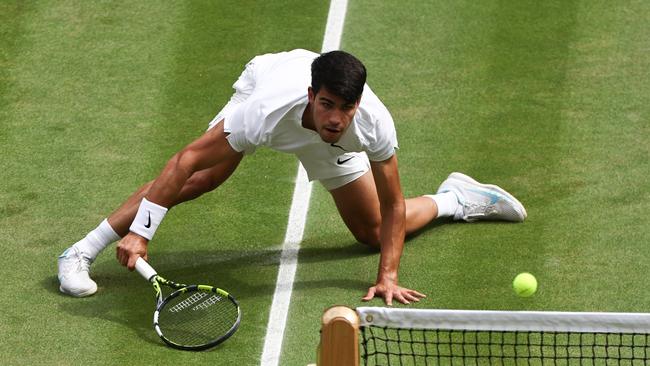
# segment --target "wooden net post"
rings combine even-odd
[[[358,366],[360,358],[359,351],[359,320],[358,316],[354,310],[344,306],[333,306],[326,310],[322,316],[321,339],[318,352],[318,366]]]

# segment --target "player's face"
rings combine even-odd
[[[359,101],[352,103],[347,102],[342,98],[329,92],[326,88],[322,87],[316,95],[310,87],[308,91],[309,101],[312,107],[312,116],[314,124],[314,128],[324,142],[331,143],[338,142],[341,137],[351,123],[359,105]]]

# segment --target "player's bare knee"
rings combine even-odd
[[[353,234],[358,242],[373,248],[380,248],[379,228],[368,229],[356,230]]]

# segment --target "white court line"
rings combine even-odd
[[[299,163],[292,203],[289,215],[289,219],[281,256],[280,266],[268,322],[261,362],[261,366],[275,366],[279,365],[283,339],[297,265],[298,253],[303,236],[312,188],[312,184],[308,180],[303,166]],[[347,0],[331,0],[322,48],[323,52],[339,49],[347,6]]]

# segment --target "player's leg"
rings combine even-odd
[[[329,190],[332,196],[336,206],[345,224],[359,242],[379,248],[379,236],[381,221],[380,206],[374,181],[371,171],[367,171],[356,179],[342,186]],[[440,216],[437,201],[428,196],[405,199],[406,211],[405,229],[407,235],[420,229],[435,219]]]
[[[328,190],[332,197],[342,219],[350,231],[359,242],[375,247],[379,247],[379,234],[381,222],[380,206],[371,172],[367,171],[354,180],[340,187]],[[328,187],[326,183],[322,182],[327,189]]]
[[[138,209],[140,202],[147,192],[151,182],[144,185],[137,191],[119,208],[107,219],[101,222],[99,226],[90,232],[82,239],[63,252],[58,260],[58,276],[61,283],[60,290],[65,293],[75,296],[81,297],[93,294],[97,289],[96,283],[89,276],[90,265],[103,249],[119,239],[127,233]],[[238,165],[241,158],[235,161],[227,161],[210,168],[195,173],[184,186],[180,193],[177,201],[174,205],[193,199],[208,191],[215,189],[229,177]]]
[[[59,258],[59,278],[62,284],[61,291],[76,296],[87,296],[93,294],[96,290],[96,285],[89,277],[89,266],[100,251],[126,234],[134,218],[142,198],[146,195],[152,182],[149,182],[141,187],[119,208],[108,218],[82,240],[66,250]],[[175,204],[195,198],[206,192],[215,188],[228,178],[235,169],[241,159],[241,155],[238,159],[222,162],[209,169],[195,173],[183,187]],[[229,101],[210,123],[207,131],[218,131],[223,134],[225,140],[224,128],[225,120],[235,109],[251,95],[255,86],[255,68],[259,61],[263,61],[264,56],[251,60],[233,86],[235,90]]]
[[[407,235],[422,228],[435,219],[443,217],[452,217],[456,220],[463,220],[469,222],[483,219],[519,222],[523,221],[527,215],[524,207],[516,198],[498,186],[479,183],[468,176],[460,173],[452,173],[442,184],[435,195],[427,195],[411,198],[405,200],[406,210],[405,230]],[[377,194],[371,171],[367,171],[357,178],[341,186],[329,189],[343,221],[358,241],[375,247],[379,247],[379,234],[381,219]],[[326,188],[330,187],[344,176],[331,180],[327,180],[323,182]]]
[[[211,191],[215,189],[228,179],[235,170],[241,160],[241,155],[237,159],[233,159],[222,162],[210,168],[194,173],[186,182],[173,205],[176,205],[197,198],[203,194]],[[153,181],[142,186],[138,191],[137,191],[115,211],[111,214],[107,220],[109,224],[118,235],[122,237],[128,233],[130,225],[135,217],[140,203],[143,197],[145,197]]]
[[[78,297],[90,295],[97,291],[96,283],[89,278],[89,266],[102,250],[128,233],[131,224],[137,212],[140,202],[147,193],[153,182],[149,182],[141,187],[133,194],[115,211],[96,228],[90,232],[82,239],[64,251],[58,259],[58,276],[61,283],[60,291]],[[235,170],[242,158],[241,154],[234,157],[226,159],[207,169],[195,173],[190,177],[181,190],[174,205],[196,198],[206,192],[213,190],[225,181]],[[220,143],[227,143],[222,123],[219,123],[213,132],[223,135]]]

